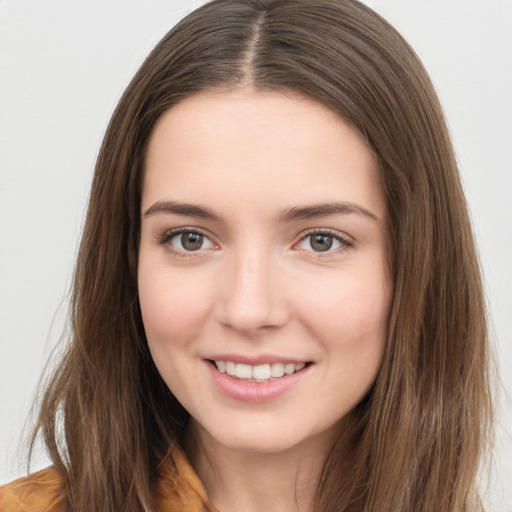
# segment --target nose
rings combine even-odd
[[[216,318],[219,323],[246,335],[253,335],[266,330],[283,326],[288,320],[289,314],[284,283],[284,278],[271,254],[265,254],[262,249],[247,247],[231,258],[219,280],[220,284],[219,293],[220,297],[216,306]]]

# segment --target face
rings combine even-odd
[[[256,452],[279,452],[319,442],[330,442],[338,436],[343,417],[363,398],[376,377],[384,349],[391,292],[386,269],[386,208],[376,160],[357,132],[324,106],[292,94],[233,91],[200,93],[169,109],[157,123],[148,147],[142,197],[138,279],[140,304],[150,350],[158,370],[172,392],[189,412],[198,433],[219,446]]]

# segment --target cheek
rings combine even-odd
[[[309,311],[310,327],[321,344],[327,365],[321,367],[324,377],[324,386],[322,391],[325,397],[330,397],[340,408],[333,408],[342,415],[359,403],[374,382],[381,364],[386,343],[391,293],[388,286],[381,280],[364,279],[361,275],[360,279],[345,279],[343,287],[333,288],[329,293],[312,298]]]
[[[200,281],[192,278],[181,279],[179,273],[169,271],[165,266],[149,265],[139,265],[139,298],[143,322],[150,352],[156,367],[169,388],[176,396],[182,399],[187,396],[188,391],[187,380],[196,378],[197,367],[189,364],[189,355],[194,353],[194,340],[198,339],[208,315],[209,305],[207,298],[207,290],[200,288]]]
[[[209,294],[204,285],[204,280],[190,276],[183,279],[171,272],[152,272],[151,269],[139,268],[139,298],[145,331],[150,345],[186,342],[196,334],[208,314],[210,301],[208,299]]]
[[[311,290],[303,312],[303,317],[308,319],[310,329],[317,332],[318,339],[322,340],[330,351],[341,352],[351,352],[353,356],[376,352],[381,354],[386,339],[391,297],[391,288],[386,282],[383,273],[378,272],[374,274],[352,273],[339,279],[339,286],[336,280],[331,281],[329,288],[321,287]]]

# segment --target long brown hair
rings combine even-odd
[[[380,163],[389,214],[389,258],[394,290],[387,345],[382,365],[372,390],[350,415],[350,426],[327,461],[317,490],[315,508],[324,511],[462,512],[481,508],[475,482],[491,418],[486,320],[481,281],[467,209],[442,111],[427,73],[410,47],[388,23],[356,0],[214,0],[187,16],[162,39],[143,64],[122,97],[107,130],[97,163],[75,275],[71,312],[72,342],[47,386],[37,426],[64,481],[70,510],[136,511],[152,509],[152,491],[157,465],[171,443],[181,441],[189,416],[161,380],[148,351],[137,298],[137,260],[140,213],[141,178],[148,139],[161,114],[186,97],[203,89],[249,87],[255,90],[296,91],[331,108],[361,133]],[[347,442],[351,446],[350,471],[346,467]]]

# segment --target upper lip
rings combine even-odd
[[[281,363],[285,364],[290,363],[297,364],[310,362],[310,360],[293,357],[288,357],[272,354],[249,355],[243,354],[216,354],[205,358],[214,361],[230,361],[236,363],[249,364],[247,365],[255,366],[268,363]]]

